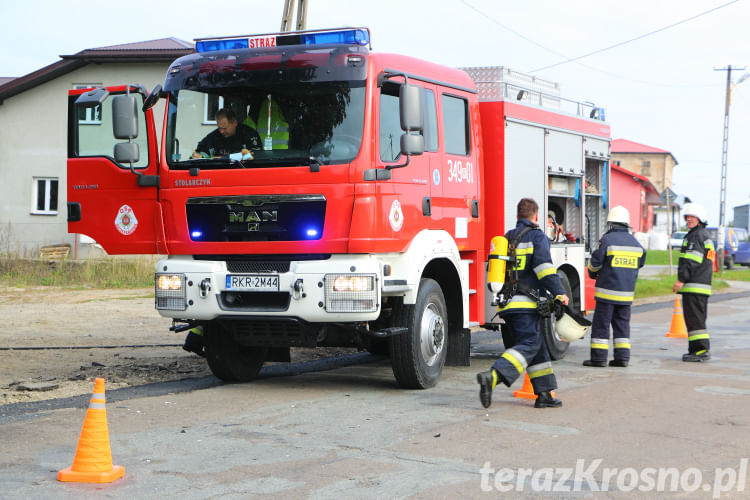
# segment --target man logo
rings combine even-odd
[[[229,224],[247,222],[247,231],[259,231],[260,223],[263,222],[276,222],[278,219],[278,210],[264,210],[260,211],[238,212],[229,211]]]

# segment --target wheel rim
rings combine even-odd
[[[425,309],[421,319],[420,330],[420,345],[422,357],[427,365],[431,366],[437,362],[443,350],[445,343],[445,324],[437,306],[433,303],[429,303]]]

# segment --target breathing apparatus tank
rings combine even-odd
[[[502,236],[496,236],[492,238],[490,247],[487,279],[488,283],[488,288],[494,295],[501,291],[505,282],[507,261],[508,259],[508,241],[506,237]]]

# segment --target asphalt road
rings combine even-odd
[[[0,406],[0,498],[284,498],[495,498],[503,491],[513,498],[746,498],[748,486],[747,461],[750,453],[750,338],[747,333],[750,299],[742,294],[711,298],[708,325],[712,338],[713,361],[701,365],[680,362],[687,340],[665,338],[672,316],[671,303],[636,307],[632,316],[633,360],[628,368],[585,369],[580,363],[589,356],[587,340],[572,345],[567,358],[554,364],[563,408],[536,410],[530,401],[512,397],[512,390],[497,389],[490,410],[480,407],[474,373],[488,368],[503,348],[496,334],[482,332],[474,338],[472,367],[447,368],[437,388],[425,391],[403,391],[396,386],[387,360],[364,355],[296,369],[296,373],[270,373],[252,384],[221,384],[211,377],[128,392],[108,391],[107,411],[113,463],[126,467],[125,477],[111,484],[58,483],[56,472],[72,463],[87,404],[85,398],[16,411]]]

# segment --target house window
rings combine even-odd
[[[641,163],[641,175],[648,176],[651,174],[651,168],[650,161],[648,160],[642,160]]]
[[[617,166],[621,166],[621,161],[619,160],[614,160],[613,159],[612,164]]]
[[[32,214],[45,215],[56,215],[58,212],[58,178],[54,177],[45,178],[36,176],[33,180],[32,207]]]
[[[101,125],[102,121],[102,115],[101,117],[102,108],[100,105],[92,108],[88,108],[78,107],[78,120],[79,124],[92,125]],[[92,84],[81,83],[83,84],[74,84],[73,89],[85,89],[98,87],[102,87],[104,85],[91,83]]]
[[[224,98],[218,95],[206,94],[204,100],[204,113],[203,124],[216,124],[215,116],[218,111],[224,107]]]

